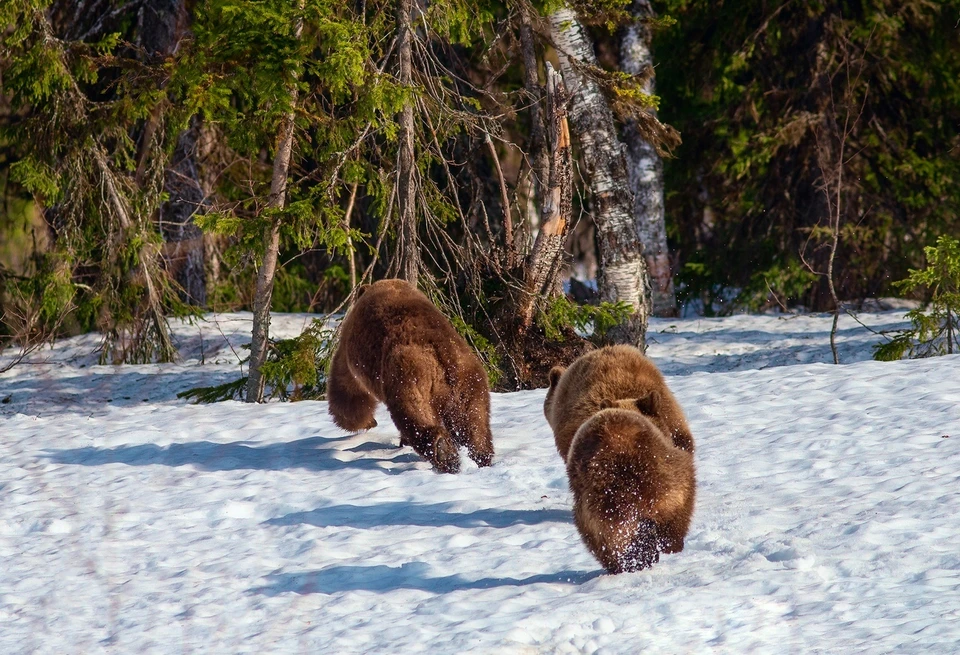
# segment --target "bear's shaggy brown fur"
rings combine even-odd
[[[465,445],[471,458],[480,466],[490,466],[494,454],[489,423],[489,389],[486,374],[479,359],[442,313],[417,288],[402,280],[383,280],[360,288],[361,295],[343,320],[339,343],[333,356],[327,390],[329,411],[338,427],[352,431],[375,427],[374,410],[379,400],[385,403],[400,433],[402,445],[410,445],[440,472],[457,473],[461,467],[457,445]]]
[[[676,447],[649,418],[634,410],[610,408],[601,410],[589,419],[577,430],[568,453],[567,470],[574,501],[575,523],[587,547],[610,573],[641,570],[659,561],[659,552],[672,553],[681,552],[692,515],[695,495],[695,475],[692,453]]]
[[[601,409],[615,407],[637,410],[650,418],[664,434],[670,436],[677,447],[693,453],[694,442],[683,412],[656,366],[635,347],[618,345],[589,352],[580,357],[567,369],[555,367],[549,373],[549,387],[544,405],[544,413],[554,432],[557,449],[565,461],[574,434],[585,421]]]
[[[557,448],[567,465],[568,477],[574,497],[574,520],[586,545],[608,571],[615,573],[642,569],[658,561],[660,552],[681,552],[694,507],[695,493],[694,442],[682,411],[657,368],[633,346],[614,346],[587,353],[565,370],[558,367],[550,371],[550,384],[543,410],[553,430]]]

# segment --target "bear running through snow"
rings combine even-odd
[[[617,346],[593,351],[576,360],[568,369],[554,368],[550,374],[550,384],[543,410],[554,432],[557,448],[567,465],[568,478],[574,498],[574,519],[584,543],[610,573],[641,570],[659,561],[659,554],[681,552],[693,511],[695,495],[694,443],[683,413],[656,367],[634,347]]]
[[[549,386],[544,405],[544,413],[554,432],[556,447],[565,462],[575,432],[590,416],[607,407],[636,410],[649,417],[662,432],[671,438],[677,447],[692,453],[694,449],[693,438],[683,412],[657,367],[637,349],[631,346],[619,345],[599,349],[585,354],[574,361],[569,368],[555,367],[549,372]]]
[[[333,356],[327,388],[328,408],[336,425],[350,432],[375,427],[374,411],[378,401],[385,403],[400,434],[401,445],[410,445],[440,472],[455,473],[460,470],[459,444],[465,446],[470,457],[480,466],[490,466],[494,454],[489,423],[489,389],[486,374],[477,356],[444,315],[417,289],[405,281],[393,278],[361,287],[358,298],[342,322],[339,341]]]

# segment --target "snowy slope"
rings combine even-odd
[[[176,328],[185,360],[176,366],[95,366],[95,336],[68,340],[0,377],[0,653],[634,653],[643,651],[677,653],[955,653],[960,645],[960,356],[893,363],[869,362],[869,346],[879,338],[846,317],[840,323],[841,367],[829,365],[828,316],[746,316],[654,322],[651,351],[687,413],[697,441],[698,505],[685,550],[635,575],[606,576],[577,539],[564,470],[542,413],[543,390],[493,395],[492,425],[497,453],[494,467],[479,470],[466,458],[460,476],[435,475],[410,449],[397,447],[397,433],[383,410],[373,431],[351,436],[332,426],[323,403],[194,406],[175,399],[176,392],[236,376],[235,350],[248,337],[249,315],[236,314]],[[902,326],[899,312],[861,316],[875,330]],[[279,316],[273,332],[296,335],[307,320],[303,316]]]

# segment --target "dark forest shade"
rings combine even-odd
[[[817,131],[859,115],[847,151],[837,282],[840,298],[850,299],[894,293],[890,284],[923,263],[923,247],[934,243],[938,235],[960,231],[960,41],[957,37],[960,3],[955,0],[933,3],[920,0],[857,2],[667,1],[655,3],[658,11],[676,19],[676,24],[658,33],[654,43],[661,117],[682,132],[683,144],[667,164],[668,222],[681,264],[680,278],[689,297],[715,298],[726,287],[741,291],[740,300],[754,309],[773,302],[770,288],[783,300],[829,309],[826,281],[812,276],[800,262],[801,249],[817,271],[826,269],[827,214],[817,153]]]

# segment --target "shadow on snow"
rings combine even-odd
[[[369,566],[333,566],[317,571],[266,575],[269,584],[251,589],[251,593],[274,596],[290,592],[303,595],[310,594],[331,594],[354,591],[388,592],[403,589],[410,589],[436,593],[447,593],[455,591],[481,589],[509,586],[524,586],[536,584],[581,584],[603,574],[602,570],[589,572],[579,571],[562,571],[554,573],[533,575],[525,578],[491,577],[472,580],[456,575],[437,577],[428,577],[429,566],[422,562],[411,562],[398,567],[381,565]]]
[[[3,396],[10,398],[15,406],[21,406],[20,411],[40,411],[46,414],[65,413],[95,409],[103,411],[110,407],[140,407],[144,403],[173,403],[184,406],[188,402],[177,398],[177,393],[199,387],[213,386],[236,380],[237,372],[199,366],[187,368],[158,365],[93,366],[64,373],[58,366],[31,366],[19,364],[26,375],[8,377],[3,380]]]
[[[390,474],[400,473],[412,467],[406,466],[388,468],[392,465],[422,462],[421,458],[409,451],[386,458],[379,458],[368,455],[355,459],[343,460],[336,456],[345,450],[319,447],[334,442],[352,439],[354,434],[336,438],[316,436],[285,443],[250,446],[247,442],[217,443],[205,441],[178,443],[162,446],[154,444],[128,445],[111,448],[88,447],[65,450],[48,450],[44,456],[57,463],[73,465],[94,466],[117,463],[138,466],[160,465],[174,467],[191,465],[208,471],[305,469],[311,471],[329,471],[349,468],[380,471]],[[374,450],[372,441],[352,449]],[[398,450],[388,444],[377,443],[378,450]]]
[[[691,361],[679,361],[666,357],[652,357],[663,373],[669,376],[682,376],[705,372],[730,372],[822,363],[831,365],[833,360],[829,344],[829,329],[806,332],[772,333],[755,330],[740,330],[732,329],[711,330],[700,333],[681,332],[677,333],[648,333],[648,344],[661,344],[668,348],[672,342],[679,340],[703,344],[711,343],[721,350],[727,345],[745,347],[744,352],[729,352],[701,353]],[[864,340],[871,344],[883,342],[883,337],[870,333],[864,328],[857,326],[838,330],[837,345],[841,363],[848,364],[871,359],[871,350],[864,347]],[[877,330],[906,327],[902,320],[888,325],[872,327]],[[802,342],[784,345],[787,340]]]
[[[367,506],[359,505],[336,505],[303,512],[296,512],[265,521],[269,525],[287,526],[304,524],[319,527],[349,527],[365,529],[391,525],[430,526],[449,526],[461,528],[491,527],[504,528],[516,525],[533,525],[550,522],[572,523],[572,512],[567,509],[509,510],[499,509],[483,509],[470,512],[447,512],[455,503],[418,504],[405,502],[390,502]]]

